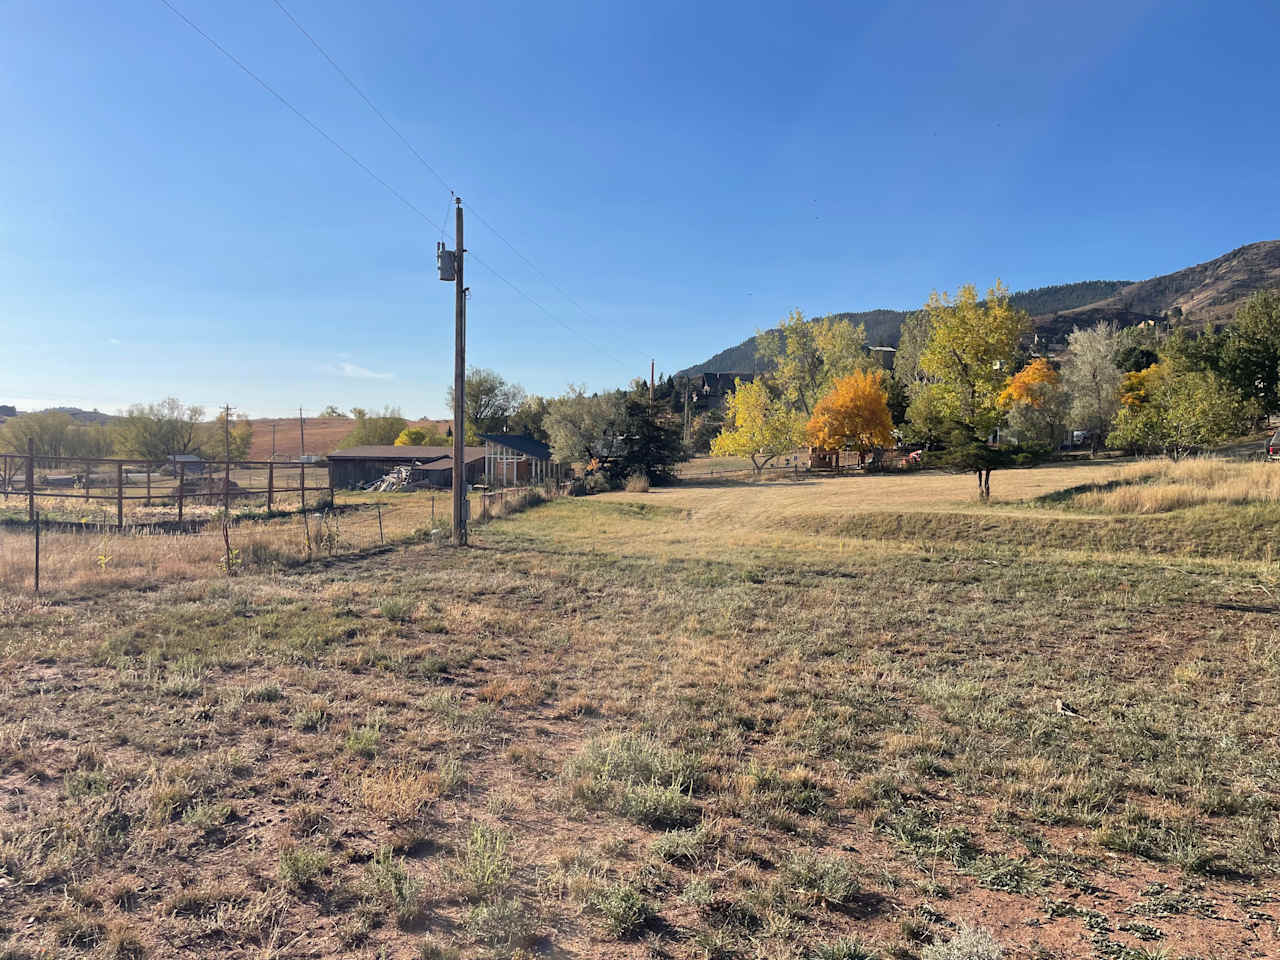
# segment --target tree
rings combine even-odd
[[[926,309],[907,314],[901,326],[898,348],[894,356],[894,379],[910,391],[914,387],[927,379],[920,365],[920,358],[928,342],[930,331],[930,314]]]
[[[1233,321],[1223,335],[1216,371],[1233,386],[1242,399],[1256,399],[1263,414],[1280,412],[1280,290],[1255,292],[1237,311]]]
[[[204,412],[201,406],[183,404],[179,399],[170,397],[159,403],[146,405],[138,404],[129,407],[123,416],[115,422],[116,448],[122,455],[152,461],[164,460],[172,455],[197,453],[206,433],[201,428]]]
[[[1070,401],[1062,386],[1060,374],[1043,358],[1036,358],[1011,378],[997,399],[997,403],[1005,413],[1010,432],[1022,443],[1029,442],[1049,447],[1056,447],[1063,437]]]
[[[776,457],[790,452],[803,442],[804,417],[792,409],[785,398],[774,394],[764,381],[745,382],[738,379],[735,391],[726,398],[726,425],[711,444],[712,456],[736,456],[749,457],[757,474]]]
[[[253,429],[251,421],[243,413],[232,418],[229,433],[229,454],[227,438],[223,431],[227,415],[224,411],[219,413],[211,428],[206,431],[201,447],[207,458],[218,459],[243,460],[247,458],[252,445]]]
[[[26,455],[29,440],[33,441],[33,447],[37,458],[74,457],[97,458],[109,456],[112,446],[112,437],[105,425],[77,423],[73,417],[61,410],[22,414],[7,420],[0,427],[0,450]]]
[[[353,428],[338,445],[338,449],[348,449],[359,446],[374,445],[393,445],[398,437],[407,428],[407,421],[401,414],[398,408],[386,407],[380,415],[370,415],[364,408],[353,408],[352,412],[356,422]]]
[[[585,464],[590,471],[613,455],[618,435],[622,432],[625,416],[621,391],[617,391],[587,396],[581,388],[572,387],[565,395],[550,400],[544,422],[553,455],[558,462]]]
[[[323,409],[318,416],[321,418],[342,418],[345,416],[339,408],[335,405],[330,404]]]
[[[1062,365],[1063,381],[1072,399],[1071,416],[1090,431],[1091,451],[1097,452],[1119,407],[1119,390],[1123,376],[1115,361],[1118,343],[1115,329],[1111,323],[1103,323],[1091,328],[1077,328],[1068,336],[1068,349]]]
[[[548,436],[545,427],[545,421],[550,403],[548,399],[537,395],[528,395],[509,418],[509,428],[512,433],[528,435],[544,443],[548,443]]]
[[[828,318],[806,321],[799,309],[790,313],[777,330],[757,333],[757,355],[763,369],[769,370],[781,396],[793,409],[802,411],[807,419],[818,399],[828,391],[835,380],[872,364],[867,354],[864,324],[853,325],[850,321]]]
[[[889,446],[892,442],[893,423],[887,402],[888,395],[882,384],[884,375],[879,371],[857,371],[836,381],[831,391],[819,400],[806,426],[806,433],[810,443],[824,450],[851,448],[858,452],[860,465],[865,464],[866,455],[876,449]]]
[[[448,444],[449,438],[433,430],[420,427],[407,427],[395,438],[394,446],[444,446]]]
[[[1162,452],[1176,460],[1196,450],[1221,444],[1243,432],[1257,407],[1242,400],[1223,378],[1208,370],[1180,369],[1176,361],[1168,360],[1126,377],[1122,404],[1108,441],[1112,445],[1136,452]]]
[[[928,379],[930,414],[956,425],[948,432],[953,450],[948,462],[953,468],[976,471],[982,499],[990,498],[990,472],[1001,464],[999,459],[982,451],[1004,416],[997,401],[1016,358],[1020,339],[1031,329],[1028,314],[1010,306],[1006,288],[998,281],[981,302],[972,283],[961,288],[956,299],[934,292],[925,306],[929,336],[920,358],[920,368]]]
[[[648,402],[647,392],[643,401],[628,397],[623,404],[621,430],[612,452],[603,462],[603,471],[612,485],[619,486],[634,474],[643,474],[654,484],[668,483],[675,478],[675,465],[686,458],[679,429],[662,421]]]
[[[464,384],[464,417],[474,428],[476,434],[504,432],[508,424],[508,419],[520,406],[525,398],[524,390],[517,384],[509,383],[493,370],[471,367],[467,372]],[[451,410],[454,403],[454,392],[451,386],[447,393],[447,401]]]

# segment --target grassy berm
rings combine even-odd
[[[420,543],[285,570],[96,590],[88,580],[36,602],[11,590],[0,605],[0,957],[356,957],[989,958],[1259,958],[1280,956],[1280,571],[1266,547],[1280,526],[1272,500],[1110,496],[1123,485],[1184,483],[1171,474],[1088,466],[997,473],[990,506],[971,501],[971,478],[939,475],[668,489],[554,502],[479,528],[466,551]]]

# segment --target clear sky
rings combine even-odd
[[[456,191],[538,268],[538,274],[472,216],[466,246],[553,314],[551,318],[472,260],[468,358],[544,394],[575,382],[602,389],[646,373],[651,356],[665,372],[700,361],[800,307],[808,314],[921,304],[930,291],[1001,278],[1014,289],[1087,279],[1145,279],[1280,234],[1280,4],[1272,2],[916,2],[912,3],[580,2],[282,1]],[[116,408],[169,396],[266,415],[304,408],[399,405],[407,416],[443,415],[452,366],[453,290],[434,276],[434,245],[441,235],[245,75],[157,0],[0,0],[0,403]],[[171,1],[431,219],[444,224],[450,195],[384,126],[271,0]]]

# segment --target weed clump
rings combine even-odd
[[[1004,955],[1002,947],[986,929],[961,923],[955,935],[945,943],[935,944],[925,947],[921,954],[921,960],[1002,960]]]
[[[666,748],[649,738],[626,735],[591,740],[580,754],[569,761],[565,770],[571,800],[587,808],[612,810],[636,822],[653,827],[688,827],[696,823],[700,814],[692,796],[702,784],[701,764],[698,758],[683,752]]]
[[[609,935],[618,940],[635,936],[656,917],[656,911],[637,889],[627,883],[615,883],[593,895],[588,902],[591,908],[599,914]]]

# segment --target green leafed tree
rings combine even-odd
[[[1244,401],[1224,379],[1211,371],[1180,368],[1176,360],[1169,360],[1127,377],[1123,402],[1107,442],[1112,446],[1140,453],[1163,453],[1174,459],[1225,443],[1245,431],[1256,412],[1256,404]]]
[[[185,404],[172,397],[155,404],[137,404],[128,408],[123,416],[114,422],[113,427],[116,437],[116,449],[123,456],[155,461],[163,460],[172,455],[198,453],[207,433],[203,424],[204,410],[202,406]]]
[[[353,428],[338,445],[338,449],[349,449],[354,447],[372,445],[393,445],[398,437],[407,427],[407,421],[396,407],[386,407],[381,414],[370,415],[364,408],[353,408],[352,412],[355,419]]]
[[[37,456],[42,458],[65,457],[100,458],[110,456],[113,446],[113,439],[107,426],[99,424],[82,424],[63,411],[45,411],[24,414],[8,419],[0,428],[0,451],[26,454],[30,440]]]
[[[1011,306],[1006,289],[998,281],[981,302],[973,285],[965,285],[954,300],[947,294],[932,294],[924,309],[928,316],[929,337],[920,357],[920,367],[929,382],[930,405],[935,416],[951,423],[948,465],[957,470],[970,470],[977,473],[980,495],[984,500],[990,496],[990,472],[1001,464],[983,449],[1003,418],[998,398],[1014,368],[1020,340],[1031,329],[1028,314]],[[970,438],[962,444],[957,440],[962,434]]]
[[[476,434],[505,432],[510,418],[519,408],[525,399],[525,392],[518,384],[510,383],[493,370],[473,367],[468,370],[464,384],[464,417]],[[454,392],[451,386],[447,393],[448,409],[453,410]]]

